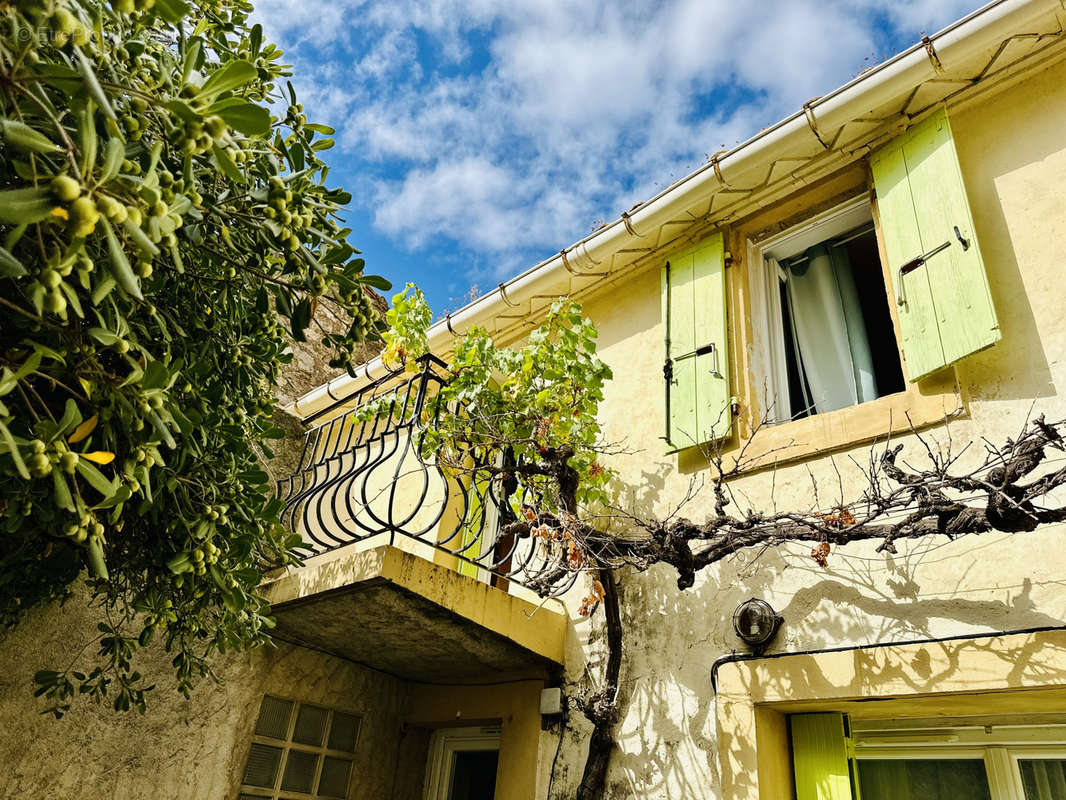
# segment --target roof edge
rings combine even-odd
[[[958,63],[994,45],[1033,19],[1064,9],[1064,0],[995,0],[865,72],[826,95],[809,101],[799,110],[716,157],[610,223],[513,278],[432,325],[428,332],[429,351],[442,354],[457,335],[533,298],[562,274],[577,276],[611,275],[620,251],[639,249],[639,241],[652,231],[725,186],[766,167],[776,154],[799,142],[817,141],[825,148],[818,136],[817,127],[836,128],[938,73],[942,63]],[[336,377],[297,399],[285,410],[303,418],[355,393],[362,385],[387,371],[378,357],[360,366],[354,378],[347,374]],[[606,272],[597,272],[601,264],[613,262]],[[635,255],[617,266],[623,268],[637,259]]]

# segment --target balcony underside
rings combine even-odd
[[[314,557],[303,567],[276,578],[264,587],[277,619],[276,638],[312,647],[410,680],[455,683],[546,677],[553,666],[562,662],[567,618],[548,607],[542,607],[390,545],[359,552],[352,546]]]

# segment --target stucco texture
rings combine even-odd
[[[362,722],[350,797],[390,797],[400,732],[399,712],[406,700],[406,686],[393,679],[321,653],[285,645],[222,658],[216,664],[218,682],[202,680],[188,702],[164,679],[151,694],[148,714],[117,714],[108,706],[76,701],[73,710],[59,721],[39,713],[44,704],[32,697],[32,676],[36,669],[63,666],[75,659],[82,645],[94,639],[96,618],[77,597],[62,608],[49,607],[32,612],[23,626],[0,641],[0,718],[5,732],[0,737],[0,797],[16,800],[150,800],[222,800],[235,797],[263,693],[362,714]],[[166,654],[155,649],[141,671],[163,679],[170,668]]]
[[[607,797],[670,800],[731,797],[719,771],[717,706],[710,682],[711,664],[740,646],[732,633],[731,614],[739,602],[753,596],[767,599],[786,620],[773,650],[779,652],[1066,624],[1066,528],[1049,526],[1034,533],[900,542],[897,555],[877,554],[873,543],[834,548],[824,569],[811,559],[808,547],[784,547],[741,555],[703,571],[691,589],[678,592],[674,570],[665,566],[620,578],[627,639],[617,748],[608,777]],[[356,797],[389,798],[397,751],[402,753],[401,784],[415,797],[427,728],[477,715],[506,721],[509,715],[535,732],[531,687],[480,711],[463,712],[464,690],[435,689],[433,718],[400,711],[402,690],[387,678],[315,652],[285,647],[231,658],[219,668],[225,682],[201,687],[191,705],[160,686],[152,712],[143,718],[82,706],[60,723],[38,716],[28,686],[34,669],[58,662],[91,624],[71,608],[38,612],[0,646],[0,716],[7,729],[0,743],[0,795],[16,798],[222,798],[235,786],[261,694],[268,692],[366,713],[363,734],[375,747],[362,752]],[[1066,67],[1061,61],[950,111],[958,153],[1002,331],[1002,341],[890,402],[921,404],[928,442],[1005,441],[1019,431],[1030,413],[1066,418],[1066,324],[1061,289],[1066,253]],[[608,439],[625,442],[631,453],[614,458],[620,502],[645,515],[668,513],[708,467],[690,454],[664,453],[663,340],[658,263],[654,261],[582,302],[600,330],[600,354],[615,370],[601,410]],[[776,429],[804,432],[807,457],[741,477],[733,485],[738,503],[763,508],[824,508],[859,495],[864,481],[853,461],[866,462],[875,425],[867,408],[847,409]],[[761,213],[765,220],[731,225],[733,262],[726,274],[732,308],[730,353],[743,427],[759,414],[749,326],[743,316],[745,256],[739,232],[794,220],[866,184],[861,163]],[[589,728],[574,710],[555,760],[555,729],[537,735],[538,786],[508,787],[508,797],[545,797],[546,774],[555,766],[550,798],[572,798],[584,760]],[[582,619],[577,612],[581,591],[567,598],[572,621],[565,658],[569,694],[595,683],[603,664],[602,618]],[[1043,649],[1038,673],[1048,685],[1066,685],[1066,658],[1058,646]],[[941,692],[940,675],[909,663],[926,693]],[[924,447],[895,420],[906,458],[920,458]],[[683,511],[698,520],[711,511],[706,491]],[[417,726],[405,741],[395,733],[404,712]],[[1028,650],[1005,651],[1025,675]],[[966,691],[966,675],[950,675],[951,691]],[[958,405],[961,411],[949,424],[936,421]]]
[[[719,798],[732,793],[720,783],[710,665],[723,654],[744,649],[732,632],[731,615],[738,603],[752,596],[767,599],[786,620],[773,651],[799,650],[1056,625],[1066,623],[1066,528],[1048,527],[1026,535],[991,534],[951,541],[939,538],[909,542],[896,556],[876,553],[874,543],[835,548],[825,569],[814,563],[807,547],[783,547],[739,556],[704,571],[690,590],[677,591],[675,571],[663,566],[622,578],[622,603],[627,624],[619,745],[609,776],[608,798]],[[954,371],[962,414],[948,424],[931,425],[921,433],[930,442],[1004,441],[1020,431],[1029,413],[1066,418],[1066,323],[1061,292],[1066,257],[1066,66],[1059,63],[951,112],[958,153],[1003,335],[1000,343],[959,363]],[[653,266],[583,303],[600,330],[600,354],[615,370],[602,409],[608,439],[625,441],[632,454],[615,459],[622,496],[641,513],[666,514],[707,467],[687,455],[665,455],[662,362],[664,333],[660,307],[658,266]],[[869,461],[869,440],[824,456],[789,463],[736,480],[737,504],[765,508],[824,508],[859,497],[864,481],[855,464]],[[575,686],[596,673],[602,656],[598,619],[578,623],[566,666]],[[578,729],[564,740],[553,798],[571,797],[580,773],[586,736]],[[731,320],[731,344],[743,415],[759,412],[744,386],[759,385],[762,378],[749,372],[743,321]],[[845,438],[856,408],[820,419],[812,436]],[[1066,657],[1056,650],[1038,666],[1048,684],[1066,683]],[[711,499],[706,491],[683,511],[697,521],[710,513]],[[899,419],[896,440],[906,442],[905,457],[919,460],[923,448],[912,435],[899,436]],[[742,247],[726,273],[733,290],[745,268]],[[917,387],[924,396],[944,392],[944,376]],[[934,674],[925,691],[938,691]],[[1009,656],[1024,660],[1024,649]]]

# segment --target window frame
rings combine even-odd
[[[499,754],[502,735],[502,729],[497,726],[476,726],[478,727],[442,728],[434,731],[430,740],[423,796],[425,800],[448,800],[454,765],[454,755],[458,752],[495,750]]]
[[[953,365],[913,383],[907,379],[907,365],[903,359],[895,287],[890,283],[879,211],[867,164],[860,160],[729,225],[724,231],[726,252],[733,254],[726,260],[726,289],[731,390],[736,400],[732,435],[722,442],[722,456],[741,458],[748,472],[799,462],[870,442],[889,435],[934,427],[968,413]],[[756,294],[761,291],[765,309],[765,286],[757,289],[753,265],[761,261],[758,252],[780,235],[796,231],[850,203],[868,203],[872,216],[895,339],[905,379],[904,391],[845,408],[772,424],[763,423],[766,406],[764,379],[766,361],[760,354],[761,344],[753,315],[760,312]],[[678,452],[678,464],[681,471],[694,472],[713,466],[707,454],[695,447]],[[712,234],[718,228],[699,234],[699,238]]]
[[[968,741],[957,744],[941,743],[872,746],[857,744],[855,751],[855,761],[872,760],[981,760],[984,764],[989,785],[991,800],[1025,800],[1024,786],[1019,761],[1029,759],[1066,759],[1066,732],[1061,725],[1044,726],[1034,725],[1033,729],[1044,728],[1055,730],[1045,743],[1018,743],[1012,740],[1009,733],[994,732],[986,735],[990,741],[983,744]]]
[[[979,718],[1007,714],[1012,717],[1054,717],[1061,724],[1066,715],[1066,671],[1060,669],[1066,649],[1066,629],[1026,633],[978,634],[971,638],[953,640],[778,654],[776,658],[729,661],[718,669],[716,683],[716,747],[722,784],[733,787],[735,800],[789,800],[792,796],[792,766],[788,716],[797,713],[834,711],[849,714],[853,732],[862,733],[863,723],[890,719]],[[1017,652],[1026,652],[1030,668],[1019,672]],[[810,675],[822,676],[822,680],[810,681]]]
[[[772,425],[784,425],[806,417],[791,418],[788,408],[781,410],[778,398],[782,384],[788,392],[787,366],[782,311],[778,289],[779,277],[773,273],[771,259],[781,269],[780,262],[811,245],[820,243],[867,224],[874,225],[875,236],[879,236],[879,227],[875,224],[872,203],[867,193],[859,194],[759,242],[748,242],[748,284],[751,289],[750,296],[751,321],[754,331],[753,340],[761,358],[750,365],[754,371],[762,370],[761,408],[768,414],[773,410]],[[902,369],[903,360],[898,338],[896,321],[893,316],[893,336]],[[881,241],[878,237],[879,265],[884,273]],[[866,403],[858,403],[845,408],[853,408]],[[886,285],[886,298],[892,297]]]
[[[254,726],[244,760],[244,770],[253,745],[257,744],[282,749],[273,787],[268,788],[243,783],[244,773],[242,769],[236,797],[252,797],[267,800],[342,800],[337,797],[316,792],[306,793],[281,788],[290,750],[319,755],[311,786],[317,789],[326,757],[340,758],[349,762],[351,766],[344,798],[350,796],[352,777],[355,772],[356,753],[359,747],[363,725],[363,714],[312,702],[301,701],[267,693],[260,702],[260,714],[264,700],[268,697],[293,704],[286,730],[286,738],[283,740],[255,733]],[[322,745],[316,746],[292,741],[300,710],[304,705],[327,711],[327,719],[323,729]],[[354,717],[358,720],[352,752],[328,748],[329,738],[336,713]]]

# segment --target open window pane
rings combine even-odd
[[[863,759],[857,763],[862,800],[963,800],[992,800],[984,761],[979,759]]]
[[[493,797],[495,791],[496,773],[498,762],[498,750],[469,750],[454,753],[449,800],[479,800]]]
[[[1020,759],[1018,763],[1021,773],[1025,796],[1025,800],[1066,800],[1066,759]]]
[[[874,230],[867,225],[810,246],[801,252],[780,261],[781,313],[787,381],[776,388],[778,406],[794,418],[841,409],[905,389]],[[778,262],[769,261],[769,266],[777,272]]]

